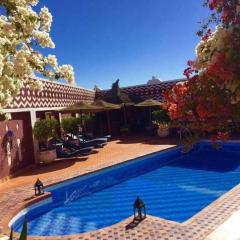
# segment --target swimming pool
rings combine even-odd
[[[55,185],[46,189],[52,193],[52,197],[34,205],[29,207],[18,214],[10,223],[16,232],[20,230],[24,216],[26,216],[29,222],[29,235],[42,236],[51,236],[68,235],[86,232],[105,227],[116,223],[132,215],[133,211],[132,206],[136,196],[140,196],[145,202],[147,209],[147,214],[179,222],[184,222],[200,211],[233,187],[239,183],[240,171],[240,150],[239,143],[230,142],[224,145],[221,149],[217,151],[212,148],[209,142],[200,142],[189,154],[182,154],[180,148],[175,148],[165,151],[152,154],[109,168]]]

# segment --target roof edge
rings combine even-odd
[[[124,89],[136,87],[149,86],[160,85],[164,83],[178,82],[182,81],[186,81],[188,79],[184,78],[178,78],[180,79],[168,80],[164,81],[164,80],[159,83],[155,84],[150,84],[144,83],[146,84],[131,85],[123,87],[119,87],[120,89]],[[108,91],[112,89],[110,88],[108,89],[104,89],[99,91],[99,92],[104,91]]]
[[[50,82],[56,84],[65,86],[70,87],[76,88],[88,91],[95,92],[93,89],[89,89],[76,85],[71,85],[67,83],[57,82],[59,81],[55,80],[45,79],[40,77],[34,76],[30,76],[32,77],[28,77],[30,78],[38,80],[45,82]]]

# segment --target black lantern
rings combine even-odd
[[[38,179],[37,180],[34,186],[35,194],[35,196],[38,196],[44,194],[44,187],[42,182]]]
[[[138,197],[137,198],[135,201],[133,206],[134,210],[134,220],[138,221],[142,221],[145,217],[146,219],[146,210],[144,202]]]

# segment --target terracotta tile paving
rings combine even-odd
[[[40,200],[37,198],[33,198],[33,184],[38,176],[47,185],[55,183],[109,166],[150,153],[165,149],[174,146],[177,141],[171,140],[161,140],[157,138],[144,138],[130,138],[126,141],[115,140],[110,142],[105,148],[99,150],[97,154],[91,155],[87,158],[80,158],[69,160],[59,161],[46,166],[38,166],[21,173],[16,177],[5,183],[0,184],[0,210],[1,214],[0,223],[0,234],[10,234],[7,225],[10,219],[21,209],[33,202]],[[134,240],[153,240],[157,239],[168,240],[202,240],[218,226],[226,220],[240,205],[240,185],[237,186],[204,209],[189,220],[181,224],[176,222],[169,221],[148,215],[139,225],[132,229],[126,229],[126,226],[132,221],[132,217],[112,226],[106,228],[83,234],[60,237],[30,237],[27,239],[46,239],[50,240],[63,239],[74,240],[78,239],[85,240],[121,240],[125,239]],[[47,197],[50,195],[45,195],[40,198]]]

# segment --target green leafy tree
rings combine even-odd
[[[80,118],[70,117],[66,117],[68,118],[63,118],[61,122],[61,126],[63,130],[64,133],[69,133],[73,135],[77,135],[79,132],[79,125],[81,124],[81,120]]]
[[[159,124],[168,124],[170,121],[167,110],[163,109],[158,110],[154,111],[152,113],[152,119],[154,123]]]
[[[56,128],[58,125],[58,123],[56,119],[45,119],[43,120],[37,121],[34,126],[33,133],[34,131],[34,136],[36,137],[38,141],[46,144],[48,150],[48,145],[49,139],[50,139],[55,136],[56,132]]]

